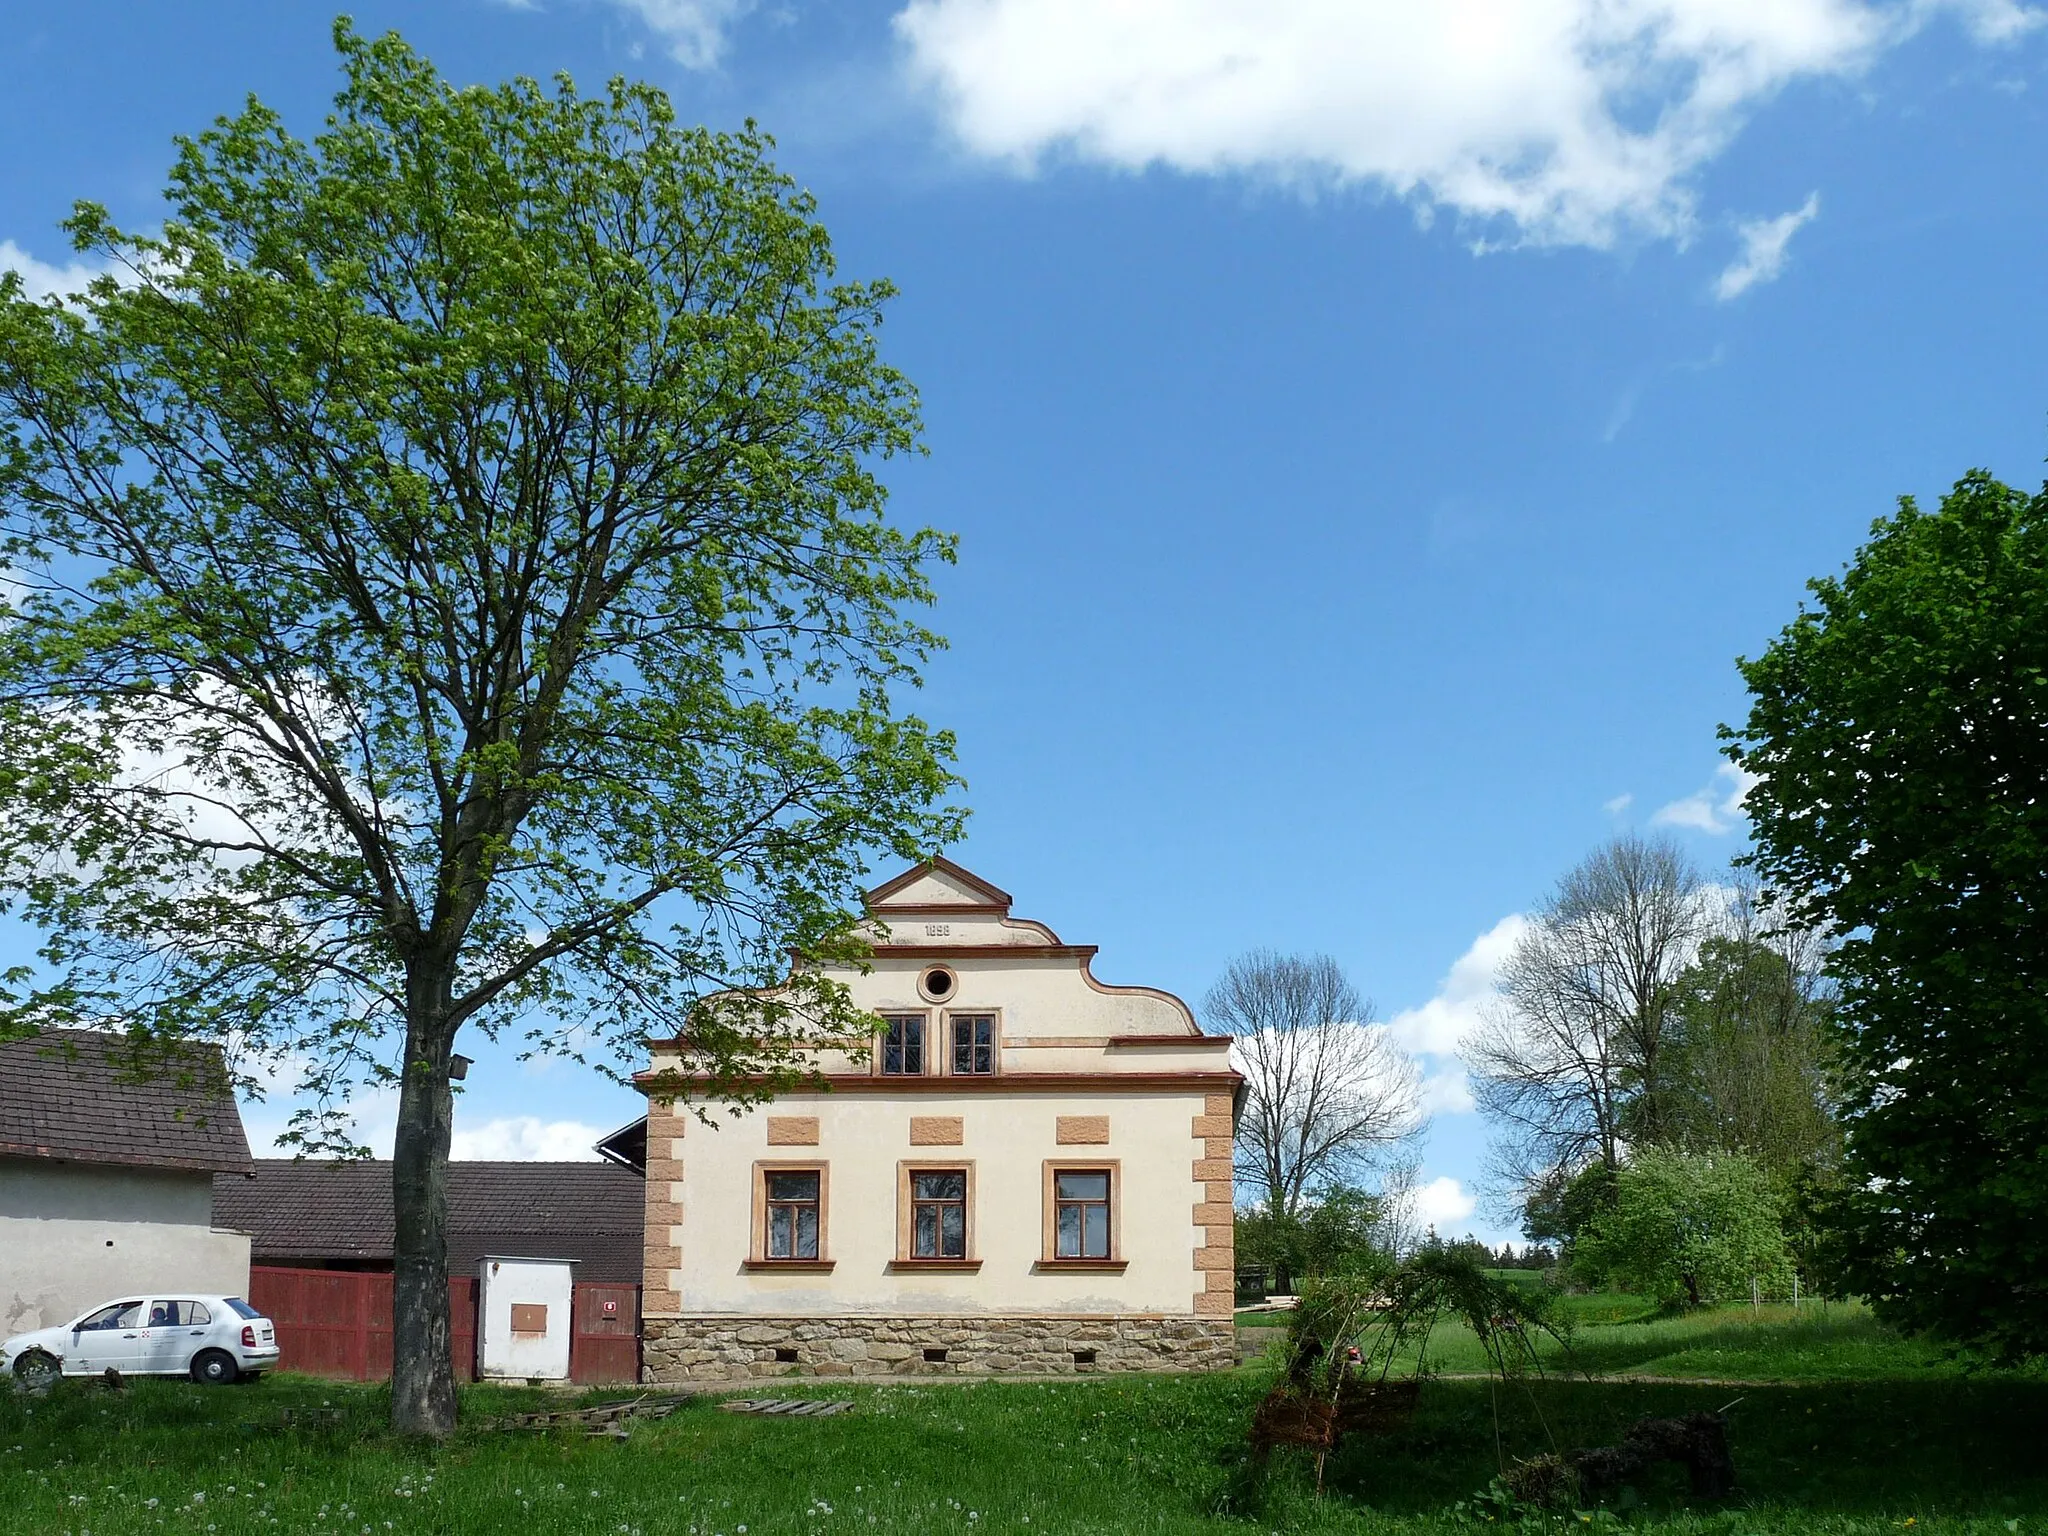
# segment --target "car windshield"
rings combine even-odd
[[[73,1326],[76,1331],[99,1331],[139,1327],[143,1303],[139,1300],[115,1303],[77,1321]]]
[[[236,1297],[225,1298],[226,1305],[244,1319],[257,1319],[262,1315],[246,1301]]]

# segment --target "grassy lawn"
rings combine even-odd
[[[1831,1304],[1828,1308],[1777,1306],[1728,1305],[1679,1316],[1661,1316],[1635,1298],[1592,1296],[1565,1298],[1572,1324],[1568,1351],[1543,1340],[1540,1352],[1547,1368],[1583,1374],[1694,1377],[1744,1381],[1905,1381],[1964,1375],[1963,1368],[1931,1346],[1899,1337],[1880,1327],[1861,1304]],[[1461,1324],[1440,1326],[1432,1335],[1427,1350],[1432,1368],[1447,1372],[1484,1371],[1486,1358],[1468,1329]]]
[[[1743,1381],[1846,1381],[1917,1380],[1963,1376],[1963,1368],[1930,1346],[1904,1339],[1880,1327],[1861,1304],[1767,1305],[1753,1312],[1748,1305],[1728,1305],[1679,1316],[1660,1315],[1649,1301],[1624,1294],[1565,1295],[1562,1307],[1570,1325],[1568,1352],[1543,1339],[1539,1352],[1547,1369],[1569,1374],[1704,1378]],[[1486,1371],[1488,1362],[1477,1341],[1462,1324],[1443,1323],[1432,1333],[1427,1350],[1431,1370],[1454,1374]],[[1285,1326],[1287,1313],[1240,1314],[1239,1327]]]
[[[1371,1532],[1462,1525],[1451,1509],[1496,1473],[1495,1392],[1487,1382],[1432,1381],[1412,1424],[1392,1437],[1354,1444],[1331,1463],[1329,1498],[1314,1499],[1301,1462],[1283,1455],[1259,1498],[1243,1467],[1243,1429],[1268,1377],[1255,1366],[1216,1376],[888,1387],[780,1383],[752,1391],[853,1399],[856,1411],[831,1418],[779,1419],[728,1414],[701,1400],[619,1442],[491,1428],[489,1420],[552,1398],[519,1389],[479,1388],[465,1392],[463,1432],[438,1450],[396,1443],[383,1431],[384,1392],[281,1376],[231,1390],[145,1380],[118,1394],[71,1381],[42,1401],[0,1395],[0,1532],[56,1536],[239,1536],[243,1533],[657,1536],[762,1536],[798,1532]],[[1777,1530],[1900,1532],[1906,1523],[2048,1536],[2048,1381],[1966,1377],[1914,1367],[1860,1380],[1745,1388],[1731,1419],[1744,1495],[1725,1509],[1687,1510],[1676,1473],[1651,1487],[1630,1523],[1730,1536]],[[1501,1446],[1508,1455],[1613,1440],[1637,1415],[1722,1406],[1734,1394],[1723,1387],[1551,1381],[1499,1392]],[[1760,1358],[1800,1359],[1796,1346],[1762,1348]],[[339,1421],[307,1424],[327,1404]]]
[[[1235,1319],[1237,1327],[1272,1328],[1284,1328],[1289,1321],[1290,1313],[1283,1310],[1277,1311],[1267,1310],[1265,1311],[1240,1311],[1236,1313]]]
[[[1658,1312],[1657,1304],[1649,1298],[1614,1292],[1599,1292],[1578,1294],[1568,1293],[1559,1298],[1562,1311],[1575,1325],[1635,1322],[1652,1317]]]
[[[1562,1310],[1575,1324],[1631,1322],[1654,1315],[1657,1309],[1654,1303],[1644,1298],[1618,1293],[1565,1294],[1559,1299]],[[1285,1327],[1291,1315],[1291,1310],[1241,1309],[1235,1314],[1238,1327]],[[1510,1282],[1540,1285],[1540,1276],[1523,1283],[1519,1277],[1526,1272],[1495,1272],[1490,1273],[1517,1277]]]

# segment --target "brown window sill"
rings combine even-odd
[[[1062,1271],[1085,1272],[1122,1273],[1128,1268],[1128,1260],[1117,1259],[1074,1258],[1039,1259],[1033,1266],[1035,1272]]]
[[[979,1259],[919,1258],[897,1258],[886,1265],[890,1272],[915,1271],[929,1271],[977,1273],[983,1264]]]
[[[743,1262],[743,1270],[751,1272],[794,1272],[829,1273],[834,1269],[836,1261],[795,1259],[751,1259]]]

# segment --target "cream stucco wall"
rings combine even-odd
[[[250,1237],[211,1228],[212,1176],[207,1173],[124,1168],[32,1159],[0,1158],[0,1333],[11,1334],[66,1322],[94,1305],[124,1295],[174,1288],[242,1295],[247,1289],[250,1260]]]
[[[1202,1093],[1119,1094],[1021,1091],[1016,1093],[787,1095],[768,1110],[709,1128],[691,1124],[683,1136],[681,1264],[674,1287],[682,1314],[745,1312],[786,1316],[869,1312],[1043,1314],[1140,1313],[1190,1316],[1198,1283],[1192,1253],[1205,1239],[1193,1216],[1205,1192],[1192,1173],[1204,1147],[1191,1128],[1204,1106]],[[1037,1269],[1043,1255],[1044,1169],[1048,1161],[1116,1164],[1120,1274]],[[830,1273],[748,1271],[757,1163],[814,1162],[828,1168],[823,1256],[834,1264]],[[898,1245],[899,1165],[906,1162],[971,1169],[971,1258],[982,1261],[978,1273],[891,1271]],[[1055,1139],[1060,1116],[1108,1118],[1108,1144],[1062,1145]],[[912,1145],[913,1117],[958,1118],[963,1131],[960,1146]],[[769,1144],[770,1117],[816,1117],[817,1146]]]
[[[927,956],[876,953],[871,974],[845,978],[857,1004],[875,1013],[928,1013],[937,1022],[944,1013],[995,1013],[998,1017],[1006,1071],[1098,1071],[1124,1064],[1106,1062],[1102,1052],[1120,1038],[1188,1037],[1188,1046],[1176,1049],[1151,1044],[1141,1070],[1216,1070],[1223,1058],[1194,1039],[1187,1013],[1167,994],[1139,989],[1103,989],[1091,982],[1083,959],[1066,952],[1039,956],[1022,947],[991,947],[991,953],[949,955],[939,962]],[[959,979],[958,992],[941,1007],[924,1000],[917,991],[917,978],[934,963],[945,963]],[[827,1070],[865,1069],[865,1057],[858,1061],[831,1060]]]

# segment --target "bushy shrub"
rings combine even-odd
[[[1308,1277],[1338,1274],[1382,1274],[1391,1264],[1384,1235],[1386,1199],[1349,1186],[1332,1186],[1311,1196],[1294,1215],[1259,1206],[1238,1212],[1235,1223],[1235,1248],[1238,1265],[1270,1271],[1280,1289],[1290,1289]]]

